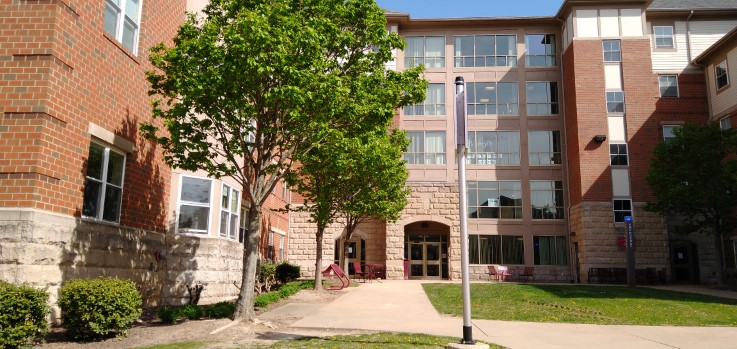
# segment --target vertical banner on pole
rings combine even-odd
[[[634,227],[633,221],[631,216],[624,216],[625,224],[625,240],[627,255],[627,282],[629,287],[636,287],[636,275],[635,252]]]

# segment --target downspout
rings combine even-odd
[[[691,10],[686,20],[686,33],[687,55],[687,59],[689,64],[692,64],[691,41],[690,38],[691,31],[690,33],[690,20],[694,14],[694,10]]]

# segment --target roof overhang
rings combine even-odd
[[[703,66],[709,65],[711,63],[722,56],[724,56],[731,50],[737,48],[737,28],[734,28],[723,37],[703,52],[693,60],[693,64]]]

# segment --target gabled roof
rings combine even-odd
[[[737,1],[733,0],[653,0],[647,10],[695,10],[718,9],[737,9]]]
[[[721,55],[730,50],[737,47],[737,27],[736,27],[719,40],[693,60],[694,64],[705,66],[709,64],[713,60],[717,59]]]

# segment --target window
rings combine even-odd
[[[279,260],[282,261],[284,260],[284,244],[285,238],[284,236],[280,236],[279,247]]]
[[[125,163],[126,158],[124,154],[113,149],[93,142],[90,144],[85,183],[82,216],[109,222],[119,223],[120,219]]]
[[[529,67],[549,67],[556,66],[555,34],[533,34],[531,35],[526,35],[525,39],[526,51],[526,65]]]
[[[427,68],[440,68],[445,67],[445,36],[421,36],[419,37],[406,37],[406,47],[404,51],[405,57],[404,61],[406,69],[420,65],[423,65]]]
[[[220,228],[220,236],[232,239],[236,239],[238,228],[240,192],[223,183],[222,192]]]
[[[678,97],[679,94],[677,76],[675,75],[659,75],[660,97]]]
[[[454,67],[483,67],[504,66],[515,67],[517,62],[516,35],[479,35],[475,36],[454,36]]]
[[[275,253],[274,248],[274,233],[275,232],[271,231],[268,234],[268,239],[267,244],[268,242],[267,249],[267,260],[272,261],[274,261],[274,257]]]
[[[674,37],[673,26],[654,26],[653,29],[655,37],[655,48],[674,48]]]
[[[729,84],[728,74],[727,61],[725,60],[715,66],[715,74],[717,90],[721,89]]]
[[[558,114],[558,93],[557,82],[527,82],[527,115],[545,115]]]
[[[663,139],[664,141],[668,141],[671,139],[675,138],[675,135],[674,130],[680,127],[680,125],[664,125],[662,126],[663,130]]]
[[[610,157],[612,166],[624,166],[628,165],[628,161],[627,144],[610,144]]]
[[[247,234],[249,226],[247,209],[244,205],[241,209],[241,216],[239,234],[239,242],[243,243],[245,247],[246,243],[246,242],[245,238]]]
[[[179,208],[178,223],[178,232],[207,234],[209,230],[209,222],[211,203],[212,182],[210,179],[182,176],[180,186]]]
[[[499,219],[522,219],[522,206],[521,181],[467,181],[468,207],[468,218]]]
[[[445,131],[421,131],[419,132],[407,132],[410,139],[410,144],[407,152],[404,157],[408,164],[446,164],[446,152]]]
[[[468,83],[468,115],[518,115],[518,90],[516,82],[478,82],[476,83]]]
[[[567,265],[567,251],[566,238],[563,236],[533,236],[534,256],[534,265]]]
[[[560,131],[530,131],[528,134],[528,141],[529,161],[530,165],[543,165],[560,164],[562,163],[561,152]]]
[[[445,104],[445,84],[432,83],[434,84],[428,84],[426,95],[426,99],[420,104],[412,105],[404,107],[404,116],[425,115],[446,115]]]
[[[118,41],[133,54],[137,53],[140,19],[141,0],[106,0],[106,5],[104,23],[104,27],[107,33],[113,37]]]
[[[520,165],[520,136],[518,131],[468,131],[469,154],[467,160],[467,164],[492,165]]]
[[[563,219],[564,217],[562,181],[530,181],[531,190],[532,218],[535,219]]]
[[[602,40],[603,46],[604,62],[621,62],[621,45],[620,40]]]
[[[522,236],[479,235],[469,235],[469,260],[470,264],[524,264],[524,245]]]
[[[719,121],[720,129],[723,130],[727,130],[731,128],[731,120],[730,116],[728,116],[721,118]]]
[[[625,222],[624,217],[627,216],[632,216],[631,200],[627,199],[625,200],[613,199],[614,217],[614,222]]]
[[[606,92],[607,113],[619,114],[624,113],[625,108],[624,105],[624,92]]]

